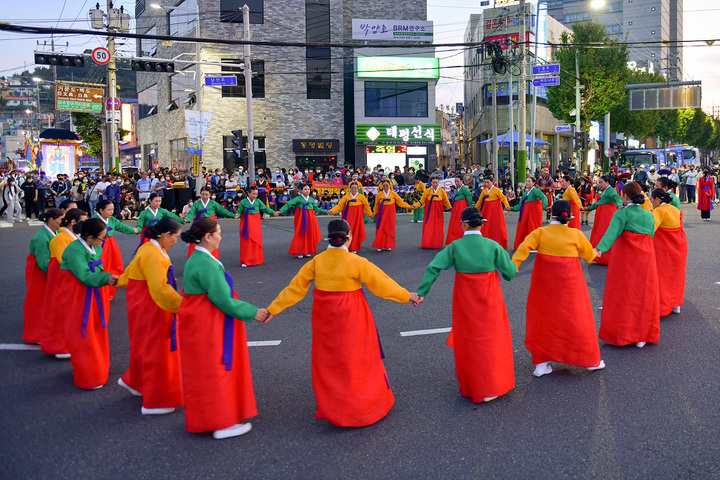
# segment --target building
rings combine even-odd
[[[389,55],[398,55],[398,51],[311,46],[251,46],[251,55],[255,168],[328,166],[349,163],[359,165],[376,161],[368,156],[368,147],[375,145],[403,144],[402,137],[387,134],[388,129],[404,130],[404,124],[434,124],[434,80],[426,81],[426,111],[413,110],[412,118],[404,112],[391,111],[383,105],[379,112],[367,111],[371,96],[382,90],[382,84],[373,89],[372,82],[385,82],[381,78],[366,78],[357,72],[357,61]],[[239,149],[233,142],[233,130],[243,130],[243,147],[247,146],[247,118],[242,46],[202,43],[200,51],[201,66],[184,63],[179,60],[196,60],[195,44],[142,39],[137,44],[137,57],[176,60],[174,73],[137,72],[138,110],[137,139],[144,167],[152,165],[191,167],[194,159],[187,152],[184,109],[197,109],[212,113],[203,149],[203,164],[209,168],[247,166],[247,148]],[[194,37],[199,20],[200,37],[242,40],[243,28],[241,6],[247,3],[250,8],[250,32],[253,41],[362,45],[362,41],[353,40],[353,20],[369,18],[400,18],[408,20],[426,20],[426,0],[410,0],[398,8],[397,2],[348,0],[288,0],[281,2],[252,0],[163,0],[163,10],[151,9],[149,0],[135,0],[137,33]],[[356,133],[381,132],[383,137],[355,139]],[[195,71],[201,74],[202,85],[198,93],[195,85]],[[407,78],[394,81],[397,96]],[[425,147],[424,162],[434,154],[434,149]],[[419,56],[434,56],[434,50],[426,48]],[[422,146],[433,143],[425,139]]]
[[[606,0],[606,6],[594,9],[587,0],[551,0],[547,2],[548,14],[569,28],[573,23],[591,20],[604,24],[611,35],[629,42],[655,42],[641,45],[632,45],[629,51],[630,61],[640,68],[658,71],[670,81],[679,81],[683,80],[683,51],[681,43],[683,39],[683,0]],[[670,43],[659,43],[668,39]]]
[[[510,110],[509,75],[495,73],[489,64],[489,56],[480,48],[467,50],[465,54],[463,125],[466,142],[465,164],[478,163],[485,166],[491,163],[491,156],[485,145],[479,142],[492,138],[493,116],[492,102],[493,78],[496,82],[497,120],[498,136],[510,131]],[[550,162],[552,166],[557,166],[560,160],[566,160],[572,156],[572,140],[570,132],[557,132],[555,127],[560,124],[546,106],[547,90],[543,87],[534,88],[529,74],[526,83],[526,123],[528,135],[531,131],[533,98],[536,94],[535,137],[551,144],[546,147],[536,148],[536,152],[528,152],[528,165],[531,169],[540,162]],[[496,8],[486,8],[479,14],[471,14],[463,41],[470,43],[481,43],[485,41],[517,41],[520,33],[519,19],[519,6],[517,4]],[[542,7],[536,17],[536,5],[528,3],[526,7],[527,22],[526,27],[527,40],[534,45],[536,36],[538,45],[558,42],[562,33],[569,30],[550,16]],[[527,70],[530,74],[533,57],[537,54],[537,63],[545,63],[553,57],[550,47],[538,48],[537,52],[529,50]],[[516,75],[512,80],[513,108],[513,130],[517,132],[519,121],[517,104],[519,79]],[[507,165],[510,160],[510,150],[506,148],[499,151],[499,165]],[[518,49],[504,44],[503,55],[511,59]]]
[[[8,107],[35,107],[36,103],[36,99],[32,97],[19,97],[9,96],[5,98],[7,108]]]

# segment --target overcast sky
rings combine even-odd
[[[0,21],[16,24],[89,29],[87,11],[97,3],[93,0],[37,0],[14,2],[4,0]],[[686,80],[701,80],[703,84],[703,108],[707,111],[714,105],[720,109],[720,40],[712,46],[686,46],[684,50],[684,71]],[[428,19],[434,22],[436,43],[462,42],[465,29],[470,13],[479,13],[479,0],[428,0]],[[720,0],[684,0],[684,30],[685,40],[701,40],[720,39]],[[32,68],[33,52],[37,47],[37,42],[47,41],[49,51],[49,38],[28,35],[0,32],[0,44],[3,53],[0,57],[0,75],[8,75],[26,68]],[[442,77],[437,90],[437,104],[453,104],[463,101],[463,80],[461,68],[442,70]],[[74,53],[104,45],[105,41],[101,36],[67,36],[56,39],[58,48]],[[443,49],[436,52],[443,66],[461,66],[463,61],[462,52]],[[116,7],[124,6],[127,11],[134,13],[135,0],[122,0],[114,2]],[[119,48],[121,54],[131,57],[134,53],[134,47],[129,43]],[[106,1],[100,4],[104,9]]]

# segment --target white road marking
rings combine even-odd
[[[720,285],[720,282],[716,282],[715,284]]]
[[[597,308],[602,309],[604,308],[601,306]]]
[[[444,327],[446,328],[441,328],[429,329],[419,330],[400,332],[400,335],[404,337],[408,336],[412,336],[425,335],[443,333],[447,333],[451,331],[451,327]]]
[[[40,350],[40,346],[31,344],[14,344],[2,343],[0,346],[0,350]]]
[[[1,222],[0,223],[0,228],[11,228],[13,227],[13,223]]]
[[[281,341],[282,340],[273,340],[269,341],[248,341],[248,347],[261,346],[276,346],[280,345]]]
[[[35,220],[29,220],[28,223],[29,226],[41,226],[45,225],[45,223],[41,221]]]

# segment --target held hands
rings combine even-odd
[[[118,282],[119,277],[118,276],[113,274],[108,279],[108,285],[111,286],[116,286]]]
[[[254,316],[254,320],[262,323],[266,323],[272,319],[273,315],[269,314],[268,310],[265,308],[260,308],[257,312],[255,318]]]
[[[234,217],[236,219],[240,218],[239,217],[237,213],[236,213]]]
[[[276,211],[273,215],[273,217],[276,217],[280,215],[280,211]]]
[[[596,248],[593,248],[593,250],[596,255],[596,257],[601,257],[602,253],[601,251]]]
[[[136,226],[134,229],[134,234],[138,234],[139,232]]]
[[[412,303],[414,307],[418,307],[424,300],[424,297],[420,297],[416,292],[411,292],[410,295],[410,300]]]

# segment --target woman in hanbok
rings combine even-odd
[[[623,203],[621,197],[610,184],[607,176],[600,176],[597,181],[598,189],[602,192],[597,202],[587,205],[583,211],[596,211],[590,238],[591,244],[596,247],[605,233],[617,209],[621,207]],[[597,264],[608,265],[612,253],[608,251],[594,259]]]
[[[204,187],[201,191],[201,196],[200,200],[196,201],[185,218],[194,223],[200,218],[210,218],[214,220],[218,217],[233,218],[237,219],[239,216],[223,207],[218,203],[210,198],[211,192],[208,187]],[[188,250],[188,259],[195,248],[195,243],[189,243]],[[212,251],[212,255],[219,260],[219,250]]]
[[[709,167],[705,166],[702,169],[703,175],[698,177],[696,184],[698,197],[698,208],[701,212],[701,219],[704,221],[710,221],[710,211],[714,208],[713,204],[715,195],[715,183]]]
[[[679,313],[684,300],[688,247],[686,235],[683,228],[681,211],[672,205],[673,199],[671,193],[657,187],[651,194],[651,200],[654,206],[653,215],[655,222],[654,242],[657,266],[660,297],[660,316],[665,316],[671,313]]]
[[[580,210],[582,207],[582,203],[578,194],[573,185],[572,179],[569,175],[565,175],[561,179],[564,191],[562,199],[567,201],[570,203],[572,211],[570,221],[566,224],[571,228],[581,229]]]
[[[382,183],[382,187],[377,194],[373,210],[376,232],[372,247],[377,249],[378,252],[384,250],[391,250],[395,248],[396,228],[396,206],[402,208],[415,211],[416,207],[407,203],[392,189],[390,181],[386,179]]]
[[[316,216],[317,213],[326,214],[326,210],[320,208],[310,194],[310,186],[306,184],[301,187],[301,194],[286,203],[274,216],[277,216],[286,212],[292,207],[296,207],[294,219],[294,235],[288,253],[291,255],[297,255],[298,258],[309,257],[317,253],[317,245],[321,239],[321,232]]]
[[[519,203],[510,209],[519,212],[518,224],[514,244],[514,249],[517,250],[526,237],[536,229],[542,227],[543,215],[547,207],[548,201],[546,196],[540,189],[535,186],[536,181],[533,177],[527,176],[525,184],[526,188]]]
[[[330,214],[337,214],[342,212],[342,218],[349,223],[353,232],[353,240],[349,248],[351,252],[356,253],[361,249],[362,242],[365,240],[366,236],[364,224],[364,215],[370,217],[373,213],[365,196],[359,193],[358,183],[350,183],[349,192],[340,199],[337,205],[327,212]]]
[[[117,232],[128,234],[138,234],[138,229],[127,225],[114,217],[114,204],[109,200],[102,200],[97,203],[97,214],[92,218],[98,218],[105,224],[106,232],[105,240],[102,246],[102,260],[105,271],[118,276],[124,272],[124,265],[122,255],[118,245],[114,237]],[[110,300],[113,299],[116,292],[116,288],[106,288]]]
[[[486,178],[484,181],[484,187],[481,192],[475,207],[479,209],[484,220],[481,230],[481,232],[484,237],[495,241],[506,249],[508,246],[508,238],[504,210],[511,210],[507,197],[503,194],[501,189],[494,185],[492,178]]]
[[[238,211],[241,216],[241,221],[239,226],[240,236],[240,261],[242,267],[259,265],[264,263],[262,230],[261,219],[263,214],[274,216],[276,212],[270,208],[258,198],[258,188],[252,185],[248,190],[247,197],[242,199],[239,204]]]
[[[456,175],[454,179],[456,188],[455,197],[452,206],[452,210],[447,233],[446,245],[458,239],[463,237],[464,233],[461,217],[464,210],[472,205],[472,193],[468,187],[463,182],[463,177],[460,175]]]
[[[417,207],[423,207],[425,211],[421,243],[421,248],[430,249],[439,249],[443,247],[444,231],[444,210],[453,208],[444,189],[440,187],[438,178],[431,179],[431,187],[425,190],[419,202],[414,205]]]
[[[180,223],[186,223],[186,220],[163,208],[161,206],[163,199],[158,193],[154,192],[150,194],[149,201],[149,206],[144,209],[138,216],[136,228],[140,230],[140,242],[138,248],[149,240],[145,235],[145,231],[147,227],[159,222],[162,218],[169,217]]]

